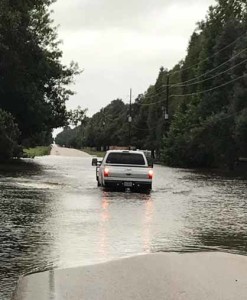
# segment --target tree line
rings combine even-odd
[[[30,147],[38,145],[48,145],[52,143],[52,130],[55,128],[66,126],[69,117],[66,107],[66,102],[73,93],[67,86],[73,82],[74,76],[79,73],[77,64],[73,62],[68,66],[63,65],[61,61],[62,56],[62,52],[59,48],[59,42],[57,37],[56,28],[53,24],[50,13],[50,6],[55,0],[1,0],[0,3],[0,160],[4,160],[21,155],[22,147]]]
[[[67,127],[56,139],[57,144],[81,148],[86,146],[99,148],[114,145],[124,146],[128,145],[128,117],[131,113],[132,118],[131,145],[144,149],[152,150],[165,163],[172,166],[187,167],[208,167],[227,166],[232,169],[239,157],[247,157],[247,16],[247,5],[245,0],[218,0],[216,5],[210,6],[206,18],[198,23],[190,39],[185,59],[181,61],[170,70],[162,67],[155,84],[150,86],[145,93],[138,96],[131,108],[120,99],[115,100],[90,118],[84,118],[81,124],[73,129]]]

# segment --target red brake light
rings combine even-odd
[[[150,169],[148,173],[148,178],[151,179],[153,178],[154,173],[152,169]]]
[[[104,177],[108,177],[109,175],[109,170],[110,169],[106,168],[104,170]]]

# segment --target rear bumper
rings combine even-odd
[[[108,188],[128,188],[128,187],[132,189],[147,189],[151,190],[152,188],[152,181],[139,181],[133,180],[135,181],[125,180],[127,181],[121,180],[105,180],[104,186]],[[127,182],[132,184],[132,186],[129,186],[131,187],[125,185],[126,181]]]

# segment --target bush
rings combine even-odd
[[[31,158],[33,158],[37,156],[44,156],[49,155],[51,150],[51,146],[38,146],[38,147],[26,149],[24,149],[24,157]]]
[[[17,124],[16,124],[12,115],[0,109],[0,160],[2,161],[10,159],[14,157],[19,157],[21,154],[21,148],[18,144],[18,140],[20,133]]]

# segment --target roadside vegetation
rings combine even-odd
[[[51,0],[25,1],[16,1],[0,0],[0,67],[1,65],[0,87],[0,160],[7,160],[11,158],[20,156],[23,148],[35,147],[39,145],[47,146],[52,143],[52,130],[55,128],[66,126],[74,113],[66,111],[66,102],[73,93],[67,86],[73,82],[74,78],[79,72],[77,64],[73,62],[67,67],[61,61],[62,53],[59,47],[59,41],[50,14],[50,5],[55,1]]]
[[[18,144],[18,139],[20,135],[19,128],[18,130],[18,125],[16,124],[14,119],[11,114],[6,112],[1,109],[0,110],[0,161],[5,161],[10,159],[13,157],[20,157],[21,153],[21,148]]]
[[[84,148],[81,150],[89,154],[90,155],[97,157],[104,157],[104,156],[106,152],[104,151],[98,151],[92,150],[89,148]]]
[[[186,57],[170,70],[161,67],[155,84],[150,86],[145,92],[137,97],[131,107],[120,99],[116,99],[83,123],[73,129],[68,127],[56,138],[56,143],[79,148],[87,147],[106,148],[111,145],[122,146],[129,145],[129,138],[128,115],[132,116],[131,144],[137,148],[152,150],[156,157],[169,166],[190,167],[219,167],[226,166],[232,169],[239,157],[247,157],[247,53],[246,49],[247,41],[247,5],[245,0],[230,0],[222,1],[218,0],[216,5],[210,7],[206,18],[198,23],[190,39]]]
[[[24,157],[31,158],[33,158],[37,156],[45,156],[50,154],[51,150],[51,146],[38,146],[38,147],[26,149],[23,150],[24,154]]]

